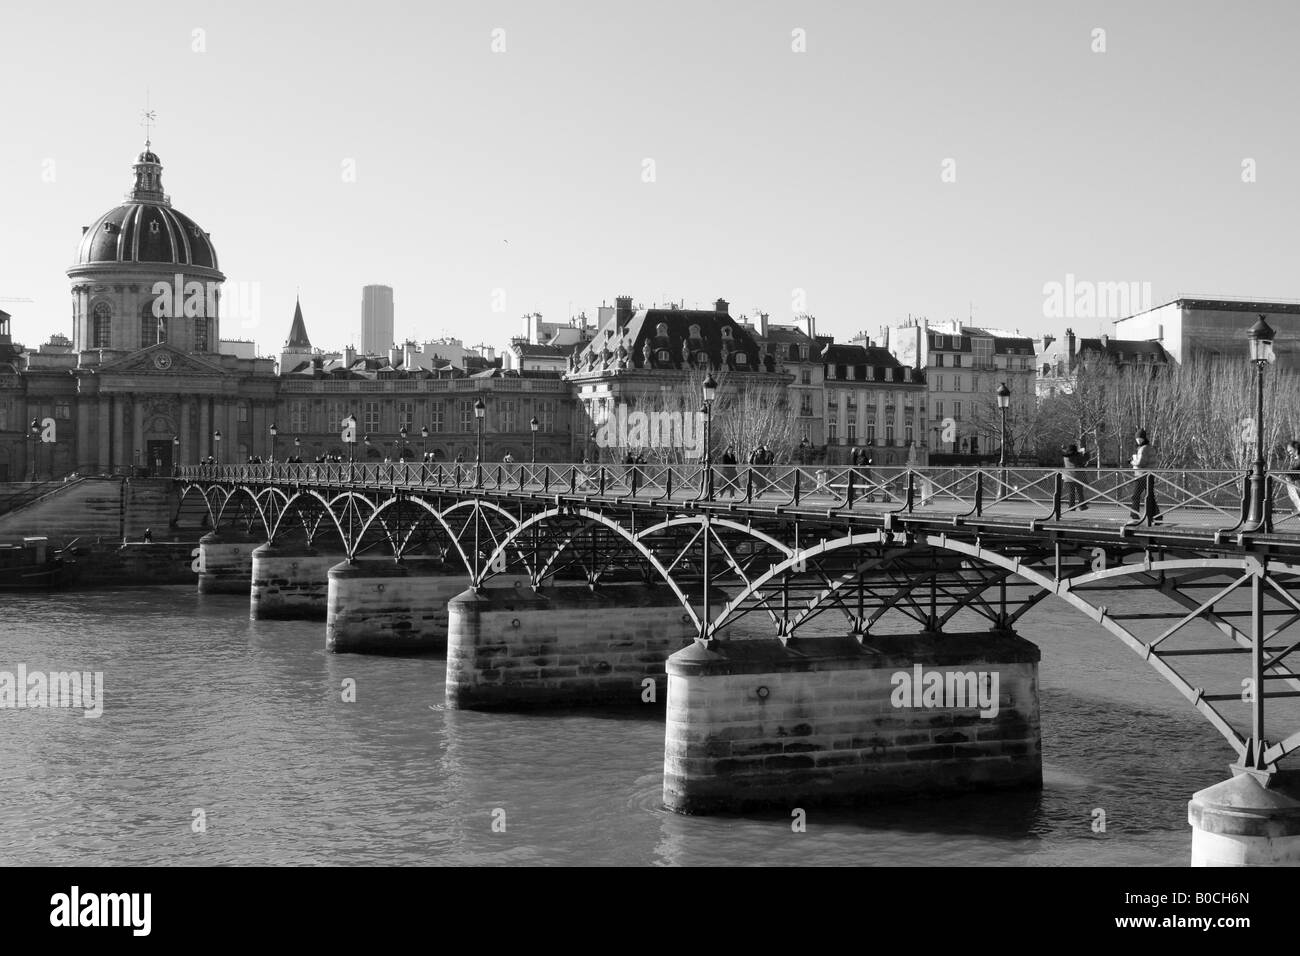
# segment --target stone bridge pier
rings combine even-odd
[[[447,647],[448,601],[467,586],[469,575],[433,558],[407,557],[398,562],[391,559],[359,559],[337,563],[328,569],[326,621],[326,650],[338,653],[400,654],[445,651]]]
[[[329,570],[342,559],[342,554],[332,553],[304,543],[276,542],[263,544],[252,551],[251,562],[250,618],[255,619],[305,619],[326,620],[328,607]]]
[[[219,529],[206,534],[199,540],[198,571],[198,593],[203,594],[248,594],[253,567],[253,553],[266,538],[227,529]]]
[[[1042,779],[1038,684],[1039,648],[1007,630],[970,634],[868,636],[860,643],[855,637],[799,638],[789,641],[713,641],[708,648],[698,642],[674,654],[667,662],[668,694],[663,796],[668,808],[683,813],[731,812],[766,807],[790,808],[825,803],[854,803],[915,795],[1003,788],[1040,788]]]
[[[526,586],[492,586],[466,590],[449,601],[447,686],[447,706],[470,709],[509,709],[581,706],[643,706],[663,703],[666,688],[665,661],[697,636],[697,626],[670,587],[637,583],[604,583],[593,590],[584,583],[533,590]],[[715,589],[715,601],[725,601],[725,594]]]

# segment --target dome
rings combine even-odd
[[[125,203],[110,210],[85,229],[80,243],[74,268],[89,265],[134,263],[175,267],[194,267],[219,271],[217,256],[208,234],[191,219],[171,206],[170,198],[161,190],[161,160],[147,145],[134,164],[135,184]]]
[[[189,217],[169,207],[143,202],[131,202],[116,207],[103,215],[87,228],[79,246],[76,265],[103,263],[138,263],[198,266],[215,270],[219,268],[215,251],[206,233]]]

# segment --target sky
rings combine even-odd
[[[424,340],[445,335],[504,347],[530,312],[558,322],[627,293],[639,304],[730,302],[733,316],[767,311],[775,322],[812,312],[819,332],[844,338],[916,315],[1025,332],[1109,332],[1107,308],[1049,306],[1051,283],[1137,283],[1147,306],[1187,293],[1297,300],[1295,214],[1300,196],[1300,126],[1294,119],[1300,64],[1293,51],[1300,6],[1292,3],[927,2],[528,0],[522,2],[62,2],[6,5],[0,15],[0,235],[0,308],[13,314],[13,336],[31,346],[72,328],[68,277],[82,227],[122,201],[146,133],[139,117],[147,102],[158,116],[151,136],[173,204],[210,232],[239,315],[223,319],[222,338],[255,339],[261,355],[279,352],[299,294],[312,344],[331,350],[359,341],[362,285],[393,285],[396,337]]]

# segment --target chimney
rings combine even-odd
[[[729,303],[724,299],[720,298],[715,301],[715,311],[720,314],[727,314],[729,310]]]
[[[402,356],[402,349],[392,345],[388,351],[388,365],[395,367],[401,362]]]
[[[805,313],[800,315],[796,319],[796,326],[805,332],[808,337],[812,339],[816,339],[816,331],[815,316]]]
[[[408,340],[403,344],[402,364],[404,369],[408,371],[415,370],[418,366],[418,362],[415,343]]]
[[[1042,337],[1042,348],[1045,352],[1055,340],[1055,337],[1049,334],[1044,334]]]
[[[626,328],[632,316],[632,298],[629,296],[620,296],[616,298],[615,316],[616,326],[619,331]]]
[[[1069,363],[1069,367],[1073,367],[1076,351],[1076,337],[1072,328],[1067,328],[1065,331],[1067,346],[1067,358]]]
[[[769,314],[765,312],[758,312],[759,323],[758,327],[760,336],[766,338],[768,331]]]
[[[1109,342],[1109,335],[1104,333],[1100,335],[1100,339],[1103,350],[1108,348]]]
[[[348,345],[343,350],[343,354],[342,359],[344,367],[350,369],[356,360],[356,354],[354,346]]]

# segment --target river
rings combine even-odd
[[[4,597],[0,669],[103,671],[105,705],[98,720],[72,710],[0,709],[0,864],[435,864],[1187,865],[1191,851],[1185,806],[1192,792],[1226,778],[1233,751],[1185,700],[1128,649],[1078,613],[1049,599],[1023,618],[1019,632],[1042,647],[1041,700],[1045,784],[1042,792],[962,796],[838,811],[809,808],[806,832],[794,832],[788,812],[740,817],[684,817],[661,808],[663,714],[538,713],[520,715],[450,711],[444,707],[445,662],[439,658],[389,658],[326,654],[323,622],[250,622],[246,597],[197,595],[192,587],[172,586]],[[343,682],[356,680],[356,702],[342,701]],[[1105,832],[1093,832],[1097,809],[1105,811]]]

